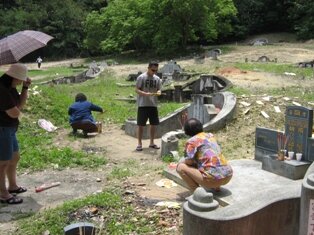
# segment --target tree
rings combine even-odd
[[[269,32],[280,31],[291,31],[292,27],[291,28],[292,23],[289,19],[288,12],[291,7],[293,1],[291,0],[234,0],[235,5],[238,11],[237,26],[241,28],[244,34],[252,34]]]
[[[294,2],[293,6],[290,10],[290,18],[293,19],[294,24],[294,28],[296,32],[298,37],[301,39],[310,39],[314,38],[314,6],[311,1],[298,0]]]
[[[109,2],[108,6],[100,12],[94,12],[89,15],[85,23],[85,28],[86,36],[85,44],[88,49],[99,49],[106,53],[111,52],[116,52],[128,49],[153,49],[160,53],[170,52],[180,49],[185,49],[188,44],[204,40],[208,42],[215,40],[220,35],[225,35],[232,32],[231,19],[236,15],[236,10],[231,0],[188,0],[184,1],[178,0],[131,0],[127,1],[119,0]],[[95,28],[102,28],[99,32],[95,32]]]
[[[48,51],[51,57],[67,57],[79,55],[82,49],[82,43],[84,35],[83,32],[82,23],[84,20],[87,13],[79,4],[72,0],[56,0],[52,1],[40,0],[30,0],[26,1],[20,0],[16,0],[14,5],[10,5],[10,7],[5,10],[0,10],[0,18],[1,24],[0,31],[0,35],[3,36],[9,35],[21,30],[31,29],[32,30],[38,30],[46,33],[54,37],[54,38],[49,45]]]

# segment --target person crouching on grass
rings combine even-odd
[[[176,171],[187,184],[192,193],[195,189],[200,186],[206,189],[210,189],[212,188],[219,191],[221,185],[227,184],[231,179],[233,174],[233,170],[221,152],[220,147],[214,138],[213,134],[204,132],[202,123],[193,117],[185,122],[184,129],[185,134],[191,137],[186,143],[184,153],[185,157],[183,162],[178,163]]]

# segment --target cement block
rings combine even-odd
[[[306,161],[289,160],[281,161],[280,161],[276,159],[276,155],[267,155],[262,158],[262,169],[287,178],[294,180],[303,179],[304,176],[307,170],[311,163]]]

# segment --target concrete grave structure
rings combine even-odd
[[[249,45],[254,46],[261,46],[268,45],[269,43],[268,39],[264,38],[258,38],[260,39],[255,39],[250,42],[249,41]]]
[[[314,232],[313,222],[314,214],[314,165],[312,164],[308,169],[304,178],[298,180],[294,180],[271,173],[262,169],[262,162],[254,160],[233,160],[228,162],[230,163],[234,171],[233,179],[226,185],[222,186],[220,192],[199,188],[187,200],[183,205],[183,234],[213,235],[237,234],[246,235],[262,235],[266,234],[273,235],[305,235]],[[173,168],[165,168],[164,175],[168,178],[185,187],[187,187],[185,183]]]
[[[162,73],[162,78],[163,80],[168,79],[172,79],[173,74],[176,73],[182,73],[183,71],[183,69],[178,65],[176,61],[170,60],[169,62],[165,64],[162,68],[159,69],[159,72]]]
[[[160,119],[160,123],[157,129],[156,138],[161,138],[165,134],[170,131],[175,131],[183,128],[182,127],[181,118],[183,114],[187,113],[187,117],[189,118],[193,117],[198,118],[204,123],[204,130],[217,130],[223,127],[233,117],[236,105],[236,99],[234,94],[230,92],[219,92],[212,95],[194,95],[193,98],[192,103],[185,106],[177,110],[173,113],[165,117]],[[125,133],[134,137],[136,137],[137,131],[137,127],[136,120],[128,119],[125,124]],[[149,128],[146,126],[143,133],[143,139],[149,138]]]
[[[219,55],[223,54],[222,53],[221,49],[217,49],[219,48],[215,49],[212,49],[208,51],[205,52],[205,57],[208,57],[214,59],[212,60],[217,60]]]
[[[313,110],[304,107],[294,106],[288,106],[286,110],[286,114],[285,131],[286,135],[291,136],[288,142],[287,149],[296,153],[302,153],[303,159],[305,160],[314,161],[314,153],[310,147],[309,149],[308,141],[310,138],[313,142],[312,136],[313,124]]]
[[[168,84],[163,84],[162,93],[165,94],[161,96],[161,99],[171,100],[177,102],[184,102],[191,99],[192,94],[204,94],[209,95],[216,92],[225,91],[232,87],[232,83],[227,79],[223,77],[218,75],[200,74],[191,74],[183,73],[181,74],[177,74],[175,78]]]
[[[312,129],[312,110],[304,107],[294,106],[288,106],[286,112],[285,132],[257,127],[256,132],[256,147],[255,160],[235,160],[229,161],[234,171],[234,175],[230,182],[222,187],[220,192],[198,188],[183,206],[183,234],[214,235],[236,234],[247,235],[262,235],[266,234],[273,235],[301,235],[314,234],[314,166],[311,162],[312,146],[313,141],[310,136]],[[291,136],[286,143],[288,148],[298,151],[306,151],[304,156],[307,161],[280,161],[276,159],[278,148],[283,146],[278,140],[283,136]],[[173,168],[164,169],[164,175],[186,188],[185,183]],[[178,137],[180,132],[172,134]],[[169,144],[163,140],[162,144]]]
[[[299,67],[302,68],[311,68],[312,67],[313,69],[314,65],[314,60],[310,61],[300,62],[296,65]]]
[[[46,81],[39,84],[63,84],[80,83],[84,82],[90,79],[96,78],[98,76],[106,69],[108,65],[104,62],[99,65],[95,64],[97,63],[92,63],[89,68],[89,69],[75,76],[70,76],[56,79],[50,80],[52,81]]]
[[[301,194],[302,180],[291,180],[261,169],[262,162],[254,160],[233,160],[229,162],[234,170],[234,176],[228,184],[221,187],[221,192],[216,192],[211,190],[198,192],[196,198],[194,194],[183,205],[183,235],[195,234],[202,235],[223,235],[227,234],[256,235],[264,235],[262,234],[277,235],[281,234],[290,235],[297,235],[300,227],[300,198]],[[168,178],[185,187],[185,183],[176,172],[175,169],[168,168],[164,170],[164,175]],[[214,204],[220,207],[212,206],[213,201],[218,201]]]
[[[314,159],[313,145],[314,141],[312,137],[313,114],[313,110],[304,107],[296,106],[288,106],[286,109],[285,128],[285,132],[258,127],[256,128],[255,145],[255,159],[260,161],[263,163],[262,167],[263,169],[294,180],[303,178],[310,164]],[[278,151],[283,148],[287,151],[292,151],[295,153],[302,153],[302,161],[297,161],[296,159],[280,161],[277,160]],[[286,138],[286,144],[282,147],[279,146],[279,142],[283,137]]]

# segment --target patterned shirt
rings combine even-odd
[[[209,133],[202,132],[194,136],[187,141],[185,148],[185,159],[192,159],[196,163],[197,167],[204,177],[207,177],[217,179],[222,179],[227,177],[232,176],[233,172],[231,166],[227,162],[221,151],[220,147],[214,138],[213,134]]]

